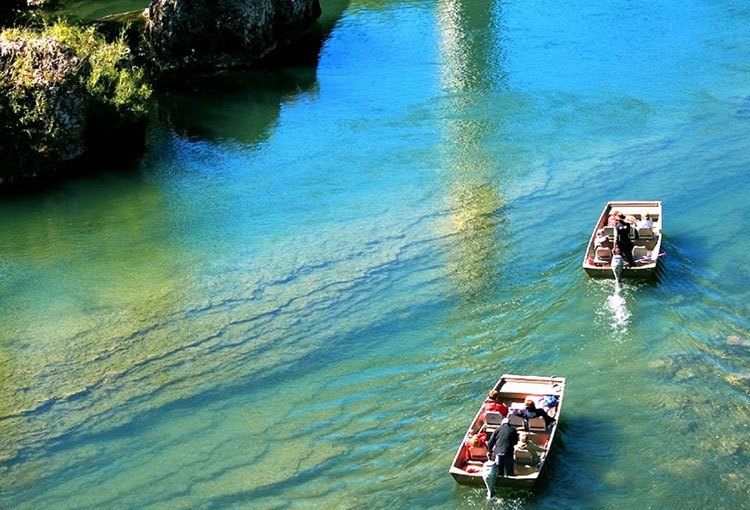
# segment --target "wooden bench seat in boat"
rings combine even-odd
[[[500,412],[489,411],[485,413],[485,422],[488,428],[495,428],[500,426],[504,417]]]
[[[514,458],[515,462],[529,465],[538,463],[538,459],[536,461],[528,450],[514,450]]]
[[[484,461],[473,460],[469,460],[463,468],[463,471],[466,471],[468,473],[481,473],[483,467]]]
[[[649,239],[653,238],[655,234],[652,227],[642,227],[638,229],[638,238],[646,240]]]
[[[509,424],[513,426],[522,430],[525,429],[525,424],[524,420],[521,416],[514,414],[510,413],[508,419],[509,417]]]
[[[546,433],[547,429],[546,423],[543,417],[537,417],[528,419],[528,427],[529,431],[534,432],[539,432]]]
[[[640,246],[634,246],[632,253],[633,259],[637,262],[646,260],[651,261],[651,256],[649,251],[645,245]]]

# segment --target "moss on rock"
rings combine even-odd
[[[100,144],[106,144],[115,137],[143,125],[147,112],[151,90],[145,81],[143,71],[133,66],[130,52],[122,37],[110,44],[92,28],[81,28],[59,22],[40,31],[14,28],[0,32],[0,128],[4,134],[0,139],[0,180],[11,182],[52,172],[62,163],[85,153],[96,151]]]

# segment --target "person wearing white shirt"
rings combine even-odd
[[[646,213],[641,220],[638,221],[636,225],[637,228],[652,228],[653,226],[653,219],[652,219],[650,214]]]

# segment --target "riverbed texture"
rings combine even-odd
[[[340,12],[315,65],[228,74],[207,85],[161,97],[144,156],[136,163],[0,202],[0,507],[11,509],[334,509],[360,508],[667,509],[744,508],[750,499],[750,361],[747,222],[750,198],[750,12],[744,2],[698,0],[657,2],[353,1],[345,5],[322,4]],[[483,491],[457,486],[446,470],[487,388],[504,372],[567,376],[563,421],[546,478],[531,494],[505,493],[486,504]],[[607,199],[662,199],[667,253],[657,281],[627,284],[619,297],[612,282],[591,280],[580,269],[585,245]],[[79,16],[144,7],[141,1],[68,3]]]

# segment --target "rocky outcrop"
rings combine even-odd
[[[145,134],[145,124],[150,102],[151,88],[145,83],[144,72],[133,64],[130,52],[122,37],[112,42],[107,42],[91,28],[81,28],[58,22],[39,31],[17,28],[0,31],[0,154],[0,183],[6,184],[48,175],[63,167],[64,163],[83,155],[106,154],[116,147],[123,154],[128,154],[128,147],[141,148]]]
[[[321,13],[319,0],[221,0],[153,0],[147,11],[147,36],[150,42],[156,62],[163,71],[185,68],[227,68],[248,66],[272,51],[288,43],[306,31]]]
[[[82,155],[85,151],[85,93],[83,81],[88,66],[75,55],[71,47],[49,37],[41,37],[32,39],[0,39],[0,131],[3,135],[0,139],[0,166],[3,180],[12,181],[41,173],[58,163]]]

